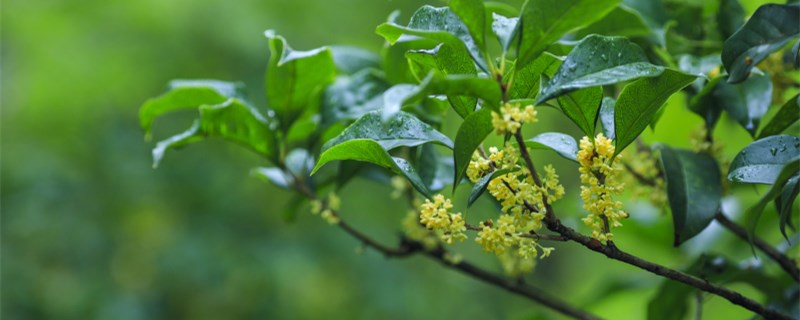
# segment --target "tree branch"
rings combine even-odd
[[[752,242],[755,246],[780,265],[796,282],[800,282],[800,271],[793,261],[760,238],[753,236]],[[730,231],[743,240],[750,242],[750,239],[746,230],[742,227],[726,217],[720,210],[715,216],[715,220]]]

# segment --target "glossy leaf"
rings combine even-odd
[[[321,112],[322,122],[324,126],[328,125],[341,120],[353,120],[357,119],[370,111],[379,110],[383,107],[383,93],[390,87],[377,71],[368,69],[357,72],[351,76],[343,76],[337,77],[333,84],[327,87],[324,94]]]
[[[166,150],[179,147],[194,142],[199,141],[206,137],[218,137],[241,145],[271,160],[276,161],[277,142],[274,136],[274,129],[268,120],[261,115],[253,108],[237,99],[230,99],[220,104],[209,106],[203,106],[199,108],[200,115],[189,130],[159,142],[153,150],[154,168],[159,164]]]
[[[492,25],[492,30],[495,35],[500,43],[504,51],[508,51],[508,50],[514,39],[517,35],[517,27],[519,19],[517,18],[510,18],[493,12],[492,17],[493,18]]]
[[[347,46],[331,46],[330,48],[333,60],[336,67],[340,72],[347,74],[353,74],[366,69],[380,69],[380,56],[369,50],[357,47]]]
[[[775,201],[779,215],[779,229],[786,239],[787,235],[785,231],[787,223],[790,227],[794,228],[791,218],[791,214],[794,208],[793,204],[795,200],[800,192],[800,175],[794,175],[787,181],[782,190],[775,200]]]
[[[466,117],[459,128],[456,136],[453,154],[454,164],[455,170],[453,186],[454,190],[459,184],[465,173],[474,152],[493,129],[491,122],[492,118],[490,109],[484,108]]]
[[[727,177],[730,181],[744,183],[773,184],[776,180],[785,164],[794,158],[800,155],[800,136],[785,135],[775,135],[758,140],[750,144],[740,151],[730,164],[729,172]]]
[[[380,114],[377,112],[370,112],[361,117],[347,128],[339,135],[331,140],[326,142],[322,148],[322,153],[337,145],[350,140],[361,139],[369,139],[374,141],[383,147],[386,151],[402,146],[412,147],[431,142],[437,143],[452,149],[454,144],[449,138],[432,127],[410,114],[405,112],[400,112],[396,114],[386,122],[382,121]]]
[[[724,109],[722,102],[715,93],[717,85],[722,82],[724,82],[724,77],[717,77],[706,83],[698,93],[691,98],[688,104],[689,110],[703,118],[707,129],[713,130]],[[698,81],[702,82],[704,80],[701,79],[694,81],[693,86],[697,84]]]
[[[620,0],[527,0],[523,6],[520,19],[520,41],[518,51],[518,68],[523,67],[529,62],[535,59],[551,45],[567,33],[583,26],[588,25],[600,19],[616,7]]]
[[[555,132],[547,132],[538,135],[530,139],[525,142],[526,146],[535,149],[548,149],[554,151],[561,156],[569,160],[577,162],[578,145],[576,141],[573,137],[563,133]]]
[[[716,14],[716,19],[718,30],[723,41],[729,38],[744,24],[745,18],[744,8],[741,5],[738,0],[720,0],[719,9]]]
[[[150,139],[150,132],[155,118],[170,112],[185,109],[194,109],[202,105],[213,105],[222,103],[231,98],[242,96],[243,84],[239,83],[229,82],[214,80],[174,80],[169,83],[167,92],[157,97],[147,100],[142,106],[139,111],[140,123],[141,128],[145,131],[146,138]]]
[[[599,117],[603,128],[604,135],[608,138],[613,140],[616,139],[614,117],[615,109],[615,105],[616,101],[610,97],[604,97],[602,101],[599,113]]]
[[[449,5],[450,9],[460,18],[467,28],[471,37],[475,41],[475,45],[481,50],[485,50],[486,13],[483,0],[450,0]]]
[[[559,106],[566,116],[571,120],[588,136],[594,136],[594,131],[599,110],[601,106],[603,92],[602,87],[597,86],[582,89],[559,96],[557,99]]]
[[[323,166],[331,161],[344,160],[353,160],[371,163],[382,167],[388,169],[397,174],[402,175],[407,178],[414,188],[427,197],[431,196],[429,191],[413,167],[404,159],[390,156],[378,142],[366,139],[357,139],[343,142],[328,149],[321,154],[317,164],[311,172],[312,176]]]
[[[783,190],[787,184],[793,177],[797,177],[800,172],[800,156],[795,156],[795,157],[786,162],[780,169],[770,188],[754,206],[749,209],[747,214],[753,218],[750,231],[750,238],[752,239],[758,222],[763,211],[767,204],[780,196]],[[781,233],[786,237],[785,226],[788,216],[784,219],[781,215],[780,224]]]
[[[780,49],[800,33],[800,5],[767,4],[760,6],[747,22],[729,38],[725,41],[722,52],[722,61],[729,74],[728,83],[738,83],[744,81],[749,75],[752,68],[772,53]]]
[[[531,62],[526,66],[517,69],[514,75],[514,81],[509,91],[509,99],[534,99],[538,95],[540,88],[541,75],[544,74],[551,77],[558,69],[562,62],[559,58],[549,53],[545,52],[535,60]]]
[[[492,107],[497,107],[501,99],[501,92],[499,87],[495,81],[491,79],[465,75],[457,75],[443,76],[440,74],[433,72],[418,85],[404,84],[399,84],[392,87],[384,93],[384,107],[382,115],[383,119],[387,119],[400,110],[402,106],[412,102],[417,101],[429,95],[435,95],[462,96],[478,98],[484,101],[485,105]],[[460,110],[463,112],[469,111],[471,114],[472,110]]]
[[[764,125],[759,134],[758,139],[778,134],[784,131],[799,119],[800,119],[800,94],[798,94],[788,100],[766,125]]]
[[[654,77],[660,75],[665,68],[650,64],[641,48],[623,37],[607,37],[596,35],[590,35],[579,43],[570,53],[561,65],[547,85],[543,87],[540,95],[537,99],[538,104],[572,91],[584,88],[619,83],[643,77]]]
[[[714,218],[720,206],[720,199],[722,194],[721,179],[718,165],[713,157],[704,153],[694,153],[688,150],[678,150],[663,146],[661,150],[661,161],[663,166],[669,203],[672,212],[674,231],[674,245],[677,246],[696,235],[706,228]]]
[[[645,22],[643,17],[635,10],[622,4],[620,4],[601,19],[575,32],[574,38],[581,39],[591,34],[598,34],[610,36],[623,36],[630,37],[645,36],[650,34],[651,30]]]
[[[279,187],[286,189],[290,189],[291,185],[294,183],[294,179],[291,175],[287,175],[284,171],[279,168],[275,167],[259,167],[251,170],[251,175],[260,179],[266,182],[269,182]]]
[[[494,170],[491,174],[487,174],[477,181],[473,186],[470,192],[468,199],[468,207],[470,207],[485,191],[490,181],[496,178],[513,171],[510,169],[502,169],[500,170]]]
[[[421,65],[426,67],[420,71],[425,74],[418,74],[417,78],[424,78],[429,72],[431,68],[439,71],[444,75],[476,75],[476,68],[471,58],[464,50],[455,50],[450,46],[443,43],[432,49],[426,50],[412,50],[406,53],[406,56],[413,65]],[[474,111],[478,99],[471,97],[462,97],[451,95],[448,99],[456,112],[463,118]]]
[[[696,76],[687,74],[669,69],[666,69],[662,75],[654,78],[643,78],[626,85],[618,97],[614,109],[614,115],[616,146],[615,152],[618,154],[638,137],[641,133],[652,121],[654,116],[671,95],[677,92],[695,80]]]
[[[269,40],[270,56],[266,77],[266,92],[268,103],[281,121],[281,126],[285,129],[308,107],[318,103],[319,94],[328,84],[334,80],[336,69],[331,50],[325,47],[307,51],[296,51],[290,48],[283,37],[275,35],[274,31],[269,30],[264,33]]]
[[[447,44],[455,48],[464,48],[478,65],[481,69],[488,70],[482,56],[481,51],[476,43],[472,38],[466,26],[456,14],[449,8],[444,7],[440,8],[425,5],[416,11],[412,16],[408,25],[403,27],[394,22],[396,15],[390,16],[389,21],[378,26],[376,32],[387,40],[390,44],[394,44],[404,34],[412,35],[426,38]]]
[[[432,144],[427,144],[422,146],[417,150],[421,150],[419,160],[417,166],[419,169],[419,174],[422,180],[431,192],[437,192],[443,189],[447,184],[452,183],[454,170],[452,157],[440,155]]]
[[[733,84],[721,81],[715,86],[713,95],[717,104],[721,105],[723,109],[754,137],[761,118],[766,114],[771,103],[772,95],[772,81],[768,75],[753,75],[741,83]]]

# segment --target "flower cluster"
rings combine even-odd
[[[630,148],[622,153],[623,158],[622,160],[628,170],[624,172],[623,177],[625,184],[637,184],[641,186],[633,189],[633,198],[647,199],[651,204],[657,208],[663,207],[667,201],[666,189],[665,182],[661,174],[660,165],[652,152],[648,150],[638,151],[627,151],[630,150],[635,150],[635,148]],[[648,184],[639,183],[638,179],[644,179],[651,182]]]
[[[330,193],[324,203],[320,200],[315,200],[311,201],[310,206],[311,206],[310,210],[312,214],[319,214],[326,221],[331,224],[338,224],[340,221],[339,217],[336,215],[335,211],[339,209],[341,202],[340,198],[334,193]]]
[[[403,230],[407,238],[413,240],[422,244],[425,249],[430,250],[436,247],[438,243],[435,233],[428,229],[420,223],[420,220],[416,211],[412,210],[411,209],[401,222]]]
[[[537,111],[535,110],[533,105],[528,105],[523,108],[520,108],[519,104],[505,103],[500,109],[500,113],[492,112],[492,124],[498,134],[515,134],[519,129],[523,123],[532,123],[537,121]]]
[[[435,230],[442,231],[441,239],[450,245],[456,241],[462,241],[466,239],[464,232],[466,229],[464,220],[461,213],[451,213],[452,205],[450,200],[439,194],[436,194],[432,203],[428,198],[420,207],[420,223],[430,230]]]
[[[590,214],[581,221],[592,228],[592,237],[603,242],[611,239],[613,235],[610,231],[613,227],[623,226],[620,221],[628,217],[627,213],[623,211],[621,202],[613,200],[612,196],[621,194],[624,184],[619,181],[620,170],[619,165],[619,157],[614,157],[615,148],[611,140],[607,138],[601,133],[597,135],[593,142],[586,136],[580,142],[580,148],[577,157],[580,164],[581,182],[581,197],[584,203],[584,207]]]

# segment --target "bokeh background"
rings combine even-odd
[[[150,148],[138,126],[138,108],[145,99],[160,94],[171,78],[208,78],[246,82],[251,100],[264,107],[263,76],[269,51],[262,31],[275,28],[295,49],[309,49],[328,44],[347,44],[379,51],[384,43],[373,31],[395,9],[401,9],[405,20],[420,4],[444,5],[438,1],[406,0],[204,1],[180,0],[99,1],[5,0],[2,6],[2,160],[0,205],[2,210],[2,319],[239,319],[243,318],[334,319],[439,319],[443,318],[550,319],[560,316],[529,301],[444,268],[422,256],[393,261],[369,250],[360,254],[358,242],[301,209],[293,223],[284,220],[288,192],[251,177],[248,170],[267,163],[245,150],[214,140],[169,153],[157,171],[152,168]],[[641,318],[662,279],[567,244],[541,263],[527,281],[610,319]],[[617,235],[618,246],[657,262],[684,268],[703,251],[723,252],[737,262],[751,259],[747,245],[713,226],[678,250],[671,246],[671,220],[656,208],[630,200],[634,216]],[[357,181],[342,193],[344,218],[389,244],[396,240],[405,209],[389,197],[391,189],[369,181]],[[686,111],[681,95],[674,99],[656,131],[647,133],[647,141],[661,140],[683,148],[689,145],[687,136],[702,120]],[[573,197],[559,203],[566,222],[579,227],[576,167],[545,153],[538,162],[554,162]],[[746,133],[727,118],[718,127],[730,158],[750,140]],[[748,313],[721,299],[708,297],[704,313],[717,317],[748,317]],[[470,241],[456,247],[466,258],[499,273],[499,263]],[[545,110],[537,131],[567,127],[578,133],[564,118]],[[772,243],[781,242],[772,214],[767,213],[760,233]],[[727,201],[733,216],[758,194],[748,188],[738,200]],[[488,201],[469,211],[475,217],[487,216]],[[176,132],[189,124],[179,119],[163,132]],[[761,294],[746,285],[731,286],[757,298]],[[749,15],[761,1],[743,1]]]

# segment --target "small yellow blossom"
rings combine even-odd
[[[441,239],[450,245],[456,241],[462,241],[466,239],[464,232],[466,229],[464,220],[461,213],[451,213],[452,205],[450,199],[446,199],[440,194],[436,194],[432,203],[428,198],[420,207],[420,223],[430,230],[437,230],[443,232]]]
[[[469,164],[466,171],[467,176],[471,182],[475,183],[491,171],[491,161],[484,158],[476,151],[475,151]]]
[[[498,255],[505,253],[507,249],[515,243],[514,239],[510,235],[514,234],[516,229],[514,223],[514,217],[507,215],[503,215],[498,220],[495,226],[493,222],[491,227],[489,224],[484,224],[482,229],[478,234],[476,242],[481,245],[486,252],[492,252]]]
[[[323,205],[323,203],[319,200],[313,200],[311,201],[310,202],[310,210],[312,214],[318,214],[322,211]]]
[[[537,116],[537,112],[532,105],[525,106],[522,110],[518,104],[505,103],[500,109],[500,113],[492,112],[492,124],[498,134],[515,134],[519,129],[523,123],[532,123],[538,121]]]
[[[339,217],[330,209],[326,209],[322,211],[320,216],[327,222],[330,224],[334,225],[339,223],[340,221]]]
[[[340,209],[341,201],[339,197],[333,192],[332,192],[328,194],[328,207],[333,210],[338,210]]]
[[[581,166],[579,170],[581,174],[581,197],[584,203],[584,208],[589,212],[588,216],[582,219],[584,223],[592,228],[592,237],[601,241],[611,240],[612,235],[611,228],[622,226],[621,220],[627,218],[628,214],[622,210],[622,202],[611,199],[613,195],[617,195],[622,192],[624,185],[620,182],[618,177],[621,170],[618,162],[620,157],[613,158],[615,150],[611,140],[607,138],[601,133],[597,135],[593,142],[586,136],[580,142],[580,149],[578,153],[578,160]]]
[[[408,188],[408,184],[406,181],[406,179],[400,176],[393,176],[390,182],[393,190],[389,196],[393,199],[399,199]]]
[[[405,234],[410,239],[421,243],[426,250],[430,250],[436,247],[438,243],[435,233],[421,225],[419,220],[419,216],[417,212],[413,210],[410,210],[402,221],[402,227]]]

